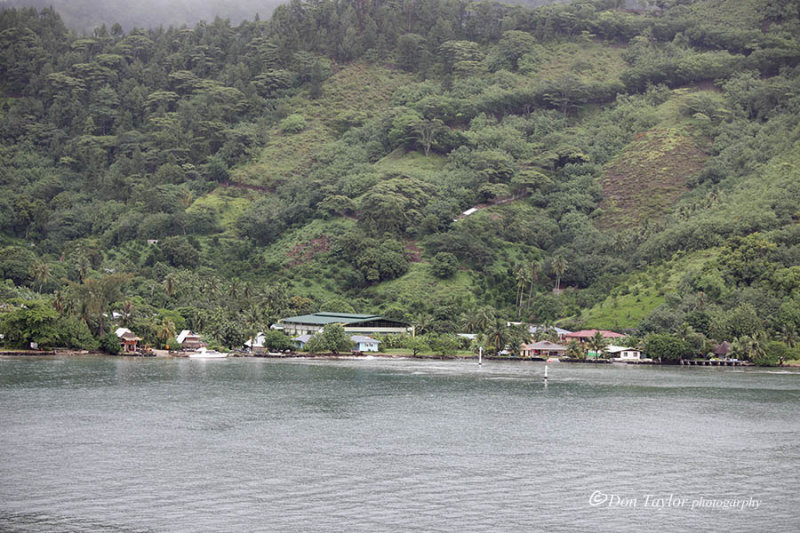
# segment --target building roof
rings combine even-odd
[[[566,337],[571,338],[586,338],[593,337],[599,331],[604,338],[620,338],[625,337],[625,335],[607,330],[603,330],[591,329],[589,330],[582,330],[575,332],[567,334]]]
[[[334,324],[346,324],[344,325],[381,320],[406,325],[400,321],[387,319],[380,315],[366,314],[337,313],[333,312],[319,312],[317,313],[285,318],[280,320],[281,323],[289,323],[319,325]]]
[[[181,344],[185,341],[187,337],[199,337],[199,335],[195,333],[194,333],[190,330],[182,330],[178,335],[176,338],[177,342]]]
[[[373,343],[380,344],[381,341],[375,339],[367,336],[359,335],[351,335],[350,338],[352,342],[359,343]],[[309,334],[305,334],[292,338],[293,341],[296,341],[305,344],[314,336]]]
[[[372,338],[367,336],[356,335],[352,335],[350,338],[352,342],[359,343],[373,343],[380,344],[381,341]]]
[[[262,332],[258,332],[256,336],[250,339],[244,343],[246,347],[247,346],[251,348],[263,348],[265,340],[265,334]]]
[[[542,341],[529,344],[523,344],[523,349],[528,350],[537,350],[560,351],[566,351],[567,347],[548,341]]]
[[[613,345],[609,345],[605,348],[605,352],[606,351],[613,354],[616,353],[624,352],[625,351],[638,352],[640,351],[634,348]]]
[[[715,346],[714,351],[715,355],[720,356],[726,356],[730,353],[732,348],[731,344],[724,340],[723,342]]]
[[[138,337],[133,333],[129,331],[127,331],[118,337],[121,338],[119,339],[130,341],[137,341],[142,340],[142,339]]]
[[[557,327],[553,326],[536,325],[532,325],[528,327],[531,334],[541,331],[553,330],[560,336],[567,335],[573,332]]]
[[[383,319],[378,315],[354,314],[326,312],[319,312],[319,313],[297,316],[281,319],[280,322],[322,325],[334,323],[346,324],[370,320]]]

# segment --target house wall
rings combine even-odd
[[[305,324],[295,323],[281,323],[284,329],[285,333],[291,336],[297,336],[306,334],[313,335],[322,330],[324,325]]]
[[[357,345],[357,351],[366,352],[378,352],[378,343],[374,343],[358,342]]]

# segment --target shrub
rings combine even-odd
[[[104,352],[111,355],[117,355],[120,351],[120,342],[117,336],[113,333],[106,333],[100,340],[100,349]]]
[[[299,114],[293,114],[280,121],[279,126],[280,131],[284,133],[298,133],[302,131],[306,128],[307,124],[304,117]]]
[[[443,279],[450,278],[457,272],[459,263],[458,260],[454,254],[447,252],[440,252],[436,254],[431,262],[431,269],[434,276]]]

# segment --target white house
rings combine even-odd
[[[379,348],[380,341],[367,336],[354,335],[349,338],[354,342],[356,346],[355,350],[359,352],[377,352]]]
[[[613,360],[620,361],[635,361],[641,360],[641,351],[632,348],[612,345],[605,347],[605,351],[611,355]]]

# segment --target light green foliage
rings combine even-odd
[[[279,128],[281,132],[290,134],[302,132],[307,126],[305,118],[299,114],[291,114],[279,123]]]
[[[450,356],[455,355],[459,345],[458,341],[454,335],[448,334],[427,334],[424,338],[424,343],[427,344],[434,353],[440,356]],[[421,349],[421,344],[416,345],[416,347]]]
[[[313,353],[328,352],[337,354],[350,351],[353,347],[352,342],[342,326],[337,324],[331,324],[326,326],[321,333],[318,333],[311,338],[306,346],[309,352]]]

